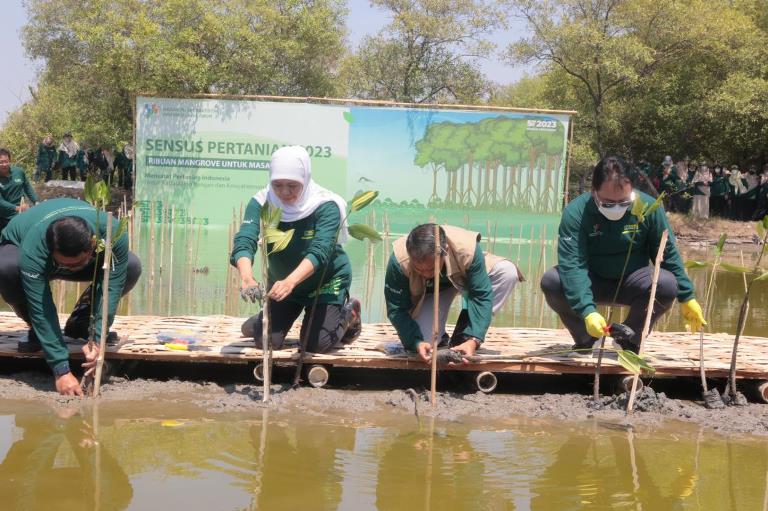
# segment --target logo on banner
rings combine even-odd
[[[145,103],[144,106],[143,111],[143,115],[148,118],[159,113],[160,111],[160,106],[155,103]]]

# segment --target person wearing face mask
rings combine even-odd
[[[709,204],[711,189],[712,175],[706,163],[702,163],[699,168],[695,173],[692,179],[693,189],[693,206],[692,211],[694,218],[701,219],[708,219],[710,211],[710,202]]]
[[[105,239],[107,214],[80,200],[61,198],[48,200],[13,218],[0,237],[0,294],[18,316],[30,326],[27,338],[19,343],[19,351],[28,353],[42,350],[46,361],[55,375],[55,388],[64,395],[83,395],[79,383],[70,370],[68,348],[64,341],[49,282],[55,279],[91,283],[96,270],[95,313],[95,338],[99,339],[101,334],[103,263],[103,251],[96,255],[96,238]],[[128,251],[128,236],[127,231],[113,241],[108,293],[109,297],[108,326],[112,324],[120,298],[132,289],[141,274],[141,263],[133,253]],[[72,338],[88,338],[91,293],[90,287],[84,292],[66,323],[63,334]],[[84,346],[86,361],[83,367],[90,368],[94,365],[98,350],[90,351]],[[113,218],[112,233],[117,231],[119,220]]]
[[[473,356],[484,340],[493,316],[505,303],[517,283],[524,280],[517,266],[504,258],[482,251],[479,233],[448,225],[439,226],[440,265],[438,341],[467,356]],[[434,315],[433,307],[435,262],[435,223],[418,225],[407,235],[395,241],[386,272],[384,291],[388,317],[395,328],[405,349],[417,352],[424,362],[431,362],[431,340]],[[450,339],[445,332],[445,325],[452,302],[461,294],[463,305]]]
[[[593,170],[592,191],[577,198],[565,207],[559,228],[558,265],[546,271],[541,280],[541,288],[549,305],[559,316],[575,342],[574,349],[589,349],[595,341],[606,333],[606,320],[597,310],[597,304],[628,306],[629,310],[623,322],[635,331],[634,338],[620,344],[622,348],[637,351],[644,322],[652,283],[653,268],[650,264],[658,249],[662,233],[667,230],[670,234],[664,253],[651,320],[651,326],[679,300],[683,316],[694,332],[705,323],[701,308],[695,298],[694,287],[686,272],[663,208],[659,208],[640,223],[631,212],[632,203],[638,199],[646,203],[653,203],[654,199],[644,193],[633,190],[626,164],[620,158],[611,156],[600,161]],[[634,243],[621,287],[614,303],[614,297],[633,235]]]
[[[305,314],[300,335],[302,339],[307,335],[307,352],[325,353],[341,342],[347,344],[353,342],[361,332],[360,301],[349,298],[352,271],[350,262],[342,247],[347,238],[346,203],[340,196],[320,186],[312,180],[310,156],[302,146],[287,146],[273,152],[270,165],[270,184],[251,199],[246,209],[241,227],[235,236],[230,262],[240,272],[242,296],[247,296],[259,287],[253,273],[253,260],[258,247],[261,209],[267,204],[282,210],[282,217],[278,229],[282,231],[294,229],[294,234],[284,250],[268,255],[268,292],[271,332],[269,342],[274,349],[281,349],[288,332],[303,310]],[[242,327],[243,336],[255,338],[257,346],[261,346],[262,324],[263,319],[260,313],[245,321]],[[310,326],[309,320],[319,289],[319,295]]]
[[[46,183],[52,179],[53,170],[57,161],[57,152],[53,140],[53,136],[49,133],[44,138],[41,144],[39,144],[33,180],[37,183],[42,177]]]

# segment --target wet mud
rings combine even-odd
[[[633,414],[626,415],[627,393],[615,395],[607,388],[596,406],[589,391],[591,378],[546,377],[538,378],[532,375],[519,375],[515,378],[502,378],[497,392],[483,395],[456,381],[456,375],[443,375],[435,409],[429,403],[428,377],[424,372],[373,372],[367,382],[360,383],[360,372],[334,373],[336,387],[317,389],[304,386],[294,389],[289,384],[293,372],[284,368],[271,388],[271,401],[267,404],[262,403],[262,385],[248,376],[248,369],[244,366],[239,368],[179,369],[196,372],[172,379],[159,377],[151,371],[132,376],[112,376],[103,384],[100,402],[113,407],[142,405],[157,411],[166,407],[193,406],[203,413],[252,413],[265,407],[279,411],[295,412],[317,417],[331,418],[342,415],[377,416],[383,414],[411,415],[417,421],[430,416],[443,420],[463,422],[483,421],[489,425],[515,417],[543,418],[577,422],[592,419],[617,427],[653,426],[670,419],[699,424],[715,432],[768,435],[768,404],[754,403],[714,410],[705,407],[699,390],[693,382],[680,379],[658,381],[651,387],[646,386],[637,397]],[[18,371],[0,366],[0,399],[43,402],[55,409],[89,406],[93,399],[60,396],[54,391],[52,376],[39,369]]]

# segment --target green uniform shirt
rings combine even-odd
[[[315,212],[303,219],[292,222],[280,222],[278,228],[283,231],[295,229],[293,237],[285,249],[268,257],[268,267],[270,284],[287,277],[306,257],[314,266],[314,273],[294,288],[287,300],[307,306],[313,303],[323,272],[323,266],[329,265],[322,283],[318,303],[329,304],[343,304],[346,300],[351,282],[351,265],[347,255],[339,244],[333,244],[336,234],[341,222],[341,214],[337,205],[333,202],[327,202],[318,207]],[[261,206],[253,197],[247,206],[242,224],[234,239],[233,251],[229,262],[234,266],[241,257],[247,257],[252,261],[257,250],[259,235]]]
[[[638,227],[637,218],[628,211],[620,221],[610,221],[600,213],[590,193],[585,193],[567,205],[563,212],[559,230],[558,259],[558,270],[565,295],[573,310],[583,317],[597,310],[591,288],[590,273],[609,279],[619,279],[630,244],[633,230],[637,232],[625,276],[649,264],[656,255],[663,230],[669,230],[669,240],[666,246],[661,267],[673,273],[678,283],[678,299],[683,302],[694,298],[694,287],[687,274],[675,244],[675,237],[669,227],[664,210],[660,207]],[[653,203],[654,199],[644,193],[636,191],[645,203]]]
[[[36,194],[29,181],[24,170],[17,166],[11,166],[10,171],[8,176],[0,176],[0,231],[4,228],[12,218],[18,214],[16,209],[20,204],[22,196],[26,195],[29,200],[34,204],[38,201]]]
[[[62,169],[72,167],[76,167],[78,164],[79,150],[73,157],[69,157],[69,156],[64,150],[58,150],[58,166]]]
[[[424,341],[420,328],[411,315],[411,311],[416,304],[412,303],[408,278],[401,270],[400,264],[393,253],[389,261],[385,278],[385,298],[388,317],[395,328],[403,345],[407,350],[415,351],[418,343]],[[466,287],[463,292],[469,319],[469,323],[463,334],[483,341],[491,323],[493,306],[492,299],[493,293],[491,283],[485,265],[485,257],[478,243],[472,262],[466,272]],[[449,279],[441,273],[440,288],[444,289],[448,286],[453,286]],[[427,292],[431,291],[434,279],[428,279],[426,283]],[[425,303],[423,307],[432,306]]]
[[[47,146],[44,144],[39,144],[36,163],[36,168],[41,172],[47,172],[52,169],[57,159],[57,154],[56,149],[53,145]]]
[[[715,176],[710,186],[711,196],[716,197],[720,197],[725,196],[728,192],[729,186],[728,182],[726,178],[722,176]]]
[[[668,176],[662,179],[662,190],[669,195],[676,193],[687,188],[686,183],[675,174],[671,172]]]
[[[48,200],[14,217],[0,236],[0,242],[14,244],[20,248],[19,265],[22,287],[26,296],[31,325],[42,345],[46,360],[52,368],[60,367],[68,362],[69,353],[62,336],[56,309],[51,292],[49,281],[58,277],[72,275],[70,271],[57,267],[45,240],[46,230],[51,223],[63,217],[72,216],[83,218],[95,233],[97,213],[99,218],[99,237],[105,239],[107,214],[97,210],[87,203],[76,199],[61,198]],[[128,236],[125,232],[120,238],[113,240],[112,257],[108,291],[109,295],[108,326],[113,323],[116,310],[126,281],[128,258]],[[96,338],[101,334],[101,317],[103,273],[100,254],[95,263],[97,268],[94,311]],[[117,230],[119,222],[113,219],[113,233]]]

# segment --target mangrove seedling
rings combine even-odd
[[[684,264],[687,269],[712,267],[706,289],[704,306],[705,316],[707,323],[711,322],[711,313],[714,299],[715,277],[721,263],[722,252],[727,238],[727,233],[722,233],[719,238],[714,249],[714,258],[713,263],[697,261],[688,261]],[[702,389],[702,398],[706,408],[716,409],[724,407],[724,403],[722,397],[716,388],[708,389],[706,378],[706,373],[704,359],[704,330],[702,326],[699,332],[699,342],[700,374]]]
[[[379,192],[370,190],[358,192],[349,204],[345,215],[341,221],[334,236],[333,247],[337,244],[342,229],[350,215],[363,209],[372,203],[378,197]],[[375,229],[368,225],[360,223],[349,225],[347,229],[349,236],[361,241],[367,239],[372,242],[381,241],[381,236]],[[306,328],[305,332],[301,339],[299,355],[293,381],[294,388],[299,385],[301,377],[301,372],[309,334],[312,328]],[[317,288],[314,293],[314,298],[309,316],[308,325],[312,325],[320,293],[328,268],[331,263],[330,259],[323,267]]]

